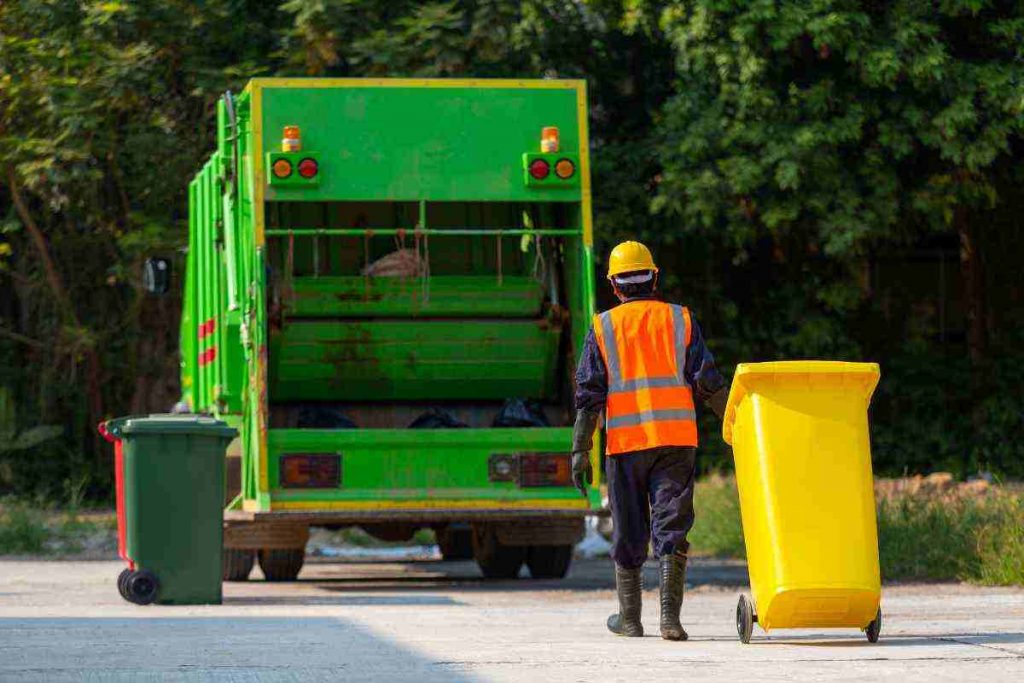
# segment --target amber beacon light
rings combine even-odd
[[[283,128],[283,135],[281,148],[283,152],[296,152],[301,151],[302,147],[300,130],[299,126],[290,125]]]
[[[552,126],[542,128],[541,135],[541,153],[556,153],[560,150],[559,135],[559,128]]]

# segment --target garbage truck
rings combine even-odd
[[[215,416],[240,431],[228,450],[224,540],[224,578],[244,581],[257,561],[267,580],[293,580],[300,574],[310,527],[356,527],[387,541],[409,540],[420,529],[433,529],[444,557],[474,559],[486,578],[516,578],[524,565],[535,579],[564,577],[588,515],[600,511],[599,481],[584,498],[571,484],[570,459],[573,370],[594,310],[591,201],[585,82],[574,80],[255,79],[240,94],[225,93],[216,106],[217,147],[189,186],[189,231],[180,335],[182,410]]]

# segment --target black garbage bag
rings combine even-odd
[[[412,429],[433,429],[456,428],[465,428],[469,426],[462,422],[445,410],[438,408],[432,408],[427,411],[416,418],[408,427]]]
[[[311,429],[354,429],[358,426],[338,409],[321,406],[306,406],[300,409],[297,419],[297,427]]]
[[[492,427],[550,427],[549,422],[539,401],[514,398],[506,400],[493,422]]]

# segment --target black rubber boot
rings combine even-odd
[[[619,635],[630,637],[643,637],[643,627],[641,622],[643,577],[642,568],[632,569],[625,569],[616,565],[615,570],[616,584],[619,603],[619,612],[610,616],[607,621],[607,625],[610,631]]]
[[[667,640],[684,641],[688,639],[688,635],[681,625],[680,614],[683,598],[686,573],[687,556],[684,552],[678,551],[660,560],[660,597],[661,607],[660,628],[662,638]]]

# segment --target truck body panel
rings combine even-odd
[[[303,510],[328,524],[331,515],[369,514],[375,520],[450,520],[452,510],[487,510],[494,518],[584,514],[601,509],[597,481],[586,500],[566,481],[572,417],[572,371],[593,314],[593,272],[585,87],[582,81],[347,79],[253,79],[240,96],[224,96],[218,107],[218,147],[189,186],[189,241],[181,332],[182,398],[194,412],[212,413],[241,429],[234,449],[240,489],[228,508],[266,519]],[[548,425],[512,428],[494,426],[506,399],[532,402]],[[410,429],[417,415],[439,407],[466,426],[452,429]],[[544,154],[540,148],[541,129],[558,127],[560,150]],[[282,132],[293,125],[301,131],[301,149],[283,149]],[[380,274],[373,267],[392,258],[405,261],[405,271]],[[530,175],[538,157],[550,165],[546,177]],[[571,175],[559,177],[553,164],[564,160]]]

